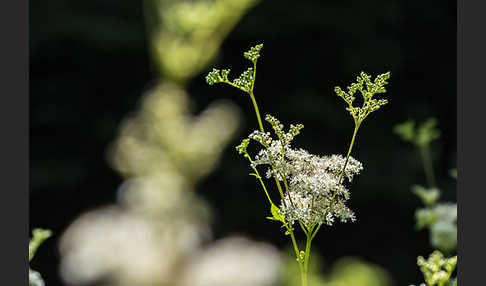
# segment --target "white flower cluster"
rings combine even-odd
[[[283,132],[283,125],[275,118],[267,115],[266,119],[272,126],[279,139],[272,139],[269,133],[254,131],[248,138],[259,142],[264,148],[257,154],[251,166],[268,165],[267,178],[275,176],[288,187],[280,206],[280,211],[289,222],[301,221],[309,226],[319,224],[331,225],[336,218],[343,222],[356,220],[354,214],[345,204],[349,197],[349,191],[339,178],[345,164],[345,159],[342,155],[321,156],[313,155],[302,149],[292,149],[290,143],[303,127],[302,125],[291,125],[288,133]],[[350,156],[343,174],[350,182],[354,175],[358,174],[363,168],[362,164]]]
[[[211,245],[194,252],[193,255],[188,257],[186,267],[182,272],[178,286],[275,286],[281,271],[281,258],[277,249],[272,246],[265,243],[254,241],[238,236],[221,239],[215,242]]]

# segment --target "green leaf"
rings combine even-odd
[[[32,237],[29,243],[29,262],[31,261],[35,254],[39,246],[48,238],[53,234],[50,230],[40,229],[35,229],[34,228]]]
[[[433,118],[430,118],[417,127],[417,131],[416,135],[415,142],[418,146],[424,146],[428,144],[432,141],[438,138],[439,138],[441,133],[439,129],[436,128],[437,123],[437,119]]]
[[[415,211],[416,225],[417,230],[420,230],[426,227],[433,225],[438,219],[438,217],[434,210],[427,208],[420,208],[422,209],[418,209]]]
[[[415,122],[412,120],[408,120],[408,121],[398,124],[394,126],[394,132],[399,136],[405,141],[414,143],[415,133]]]
[[[437,201],[439,198],[441,193],[439,189],[435,188],[430,188],[428,189],[422,186],[418,185],[413,185],[411,188],[413,193],[419,197],[422,202],[423,202],[425,206],[430,207],[434,205]]]
[[[278,221],[285,223],[285,219],[283,215],[279,213],[279,209],[275,204],[271,204],[271,211],[272,217],[267,217],[267,219]]]

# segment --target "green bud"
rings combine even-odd
[[[248,51],[244,53],[244,57],[249,60],[255,63],[260,56],[260,50],[262,49],[263,45],[264,44],[260,44],[253,47]]]
[[[210,85],[214,85],[212,84],[218,83],[222,81],[222,79],[220,75],[220,71],[217,69],[213,68],[213,69],[206,77],[206,82]],[[228,72],[229,74],[229,69]],[[227,74],[226,75],[227,77]]]

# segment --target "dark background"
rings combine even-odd
[[[456,1],[310,1],[263,1],[246,15],[223,43],[220,56],[214,63],[214,67],[231,67],[235,75],[249,65],[241,54],[251,46],[263,41],[264,49],[259,63],[255,91],[262,114],[274,114],[284,123],[303,123],[305,128],[294,144],[316,154],[346,153],[354,125],[343,101],[333,93],[334,86],[346,87],[362,69],[373,76],[391,70],[391,77],[386,96],[390,102],[384,109],[371,115],[361,128],[352,155],[364,164],[365,170],[353,181],[350,205],[359,219],[354,224],[337,224],[330,229],[322,228],[312,248],[324,257],[327,265],[343,256],[354,255],[383,266],[393,275],[398,286],[423,281],[415,260],[418,255],[427,255],[432,251],[426,231],[417,232],[414,228],[414,210],[422,205],[410,191],[410,184],[426,184],[420,159],[415,150],[392,133],[393,126],[411,117],[420,121],[432,116],[438,118],[442,136],[433,145],[434,167],[439,186],[443,191],[443,200],[456,201],[455,181],[446,174],[456,166]],[[158,77],[151,64],[141,1],[75,0],[51,0],[46,2],[30,1],[30,227],[52,228],[55,236],[44,243],[31,266],[40,272],[49,286],[62,285],[57,272],[58,262],[57,240],[72,220],[85,211],[114,201],[121,178],[107,163],[105,152],[108,144],[116,138],[120,121],[137,107],[138,100]],[[249,99],[237,90],[224,86],[209,87],[205,83],[205,72],[192,80],[189,88],[197,113],[213,100],[227,98],[234,100],[243,110],[245,120],[239,134],[227,148],[218,169],[199,187],[199,193],[209,201],[215,212],[214,231],[217,238],[238,232],[285,248],[288,242],[278,228],[265,220],[266,202],[255,181],[248,174],[248,165],[234,150],[233,146],[258,126]]]

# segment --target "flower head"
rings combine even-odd
[[[300,132],[304,125],[291,125],[289,132],[284,132],[284,127],[275,117],[267,115],[266,119],[272,126],[277,139],[272,138],[270,133],[255,131],[248,138],[257,141],[263,147],[255,157],[252,166],[267,165],[267,178],[275,177],[284,184],[287,188],[280,206],[280,211],[289,222],[301,221],[307,225],[326,224],[331,225],[336,218],[343,222],[356,220],[354,214],[344,203],[350,198],[349,191],[339,179],[345,164],[345,159],[342,155],[320,156],[311,154],[305,150],[292,148],[291,142]],[[350,156],[343,174],[350,182],[363,168],[362,164]]]

